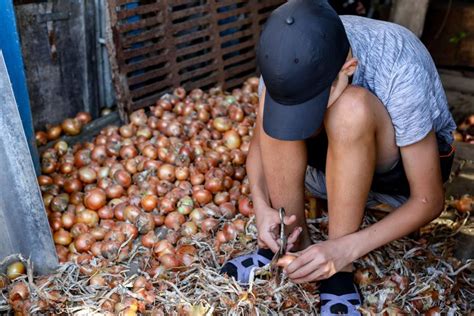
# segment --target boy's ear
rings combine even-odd
[[[341,70],[346,76],[352,76],[354,73],[356,69],[358,64],[358,60],[355,58],[349,58],[344,64]]]

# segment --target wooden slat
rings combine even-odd
[[[131,111],[132,111],[148,106],[154,105],[159,98],[163,95],[164,91],[166,91],[167,87],[172,87],[170,83],[168,86],[164,86],[162,91],[157,91],[157,93],[149,96],[145,98],[134,101]]]
[[[251,15],[249,15],[249,17],[242,19],[237,20],[233,22],[225,23],[227,24],[218,25],[218,30],[221,32],[231,28],[236,28],[241,27],[245,25],[250,24],[252,21]]]
[[[254,47],[255,45],[254,41],[246,41],[244,42],[223,48],[222,49],[222,54],[225,55],[232,52],[240,50],[246,48],[250,47]]]
[[[245,6],[241,8],[240,8],[230,11],[218,13],[216,13],[217,15],[218,20],[221,20],[226,19],[230,17],[239,15],[244,13],[248,13],[251,9],[249,7]]]
[[[223,61],[224,66],[227,66],[244,60],[251,57],[255,57],[256,53],[254,50],[253,50],[246,53],[240,55],[236,55]]]
[[[124,60],[127,60],[131,58],[144,55],[150,53],[156,52],[166,48],[165,43],[166,45],[165,41],[159,41],[161,42],[155,44],[142,47],[134,48],[128,48],[123,50],[122,53]],[[162,53],[166,53],[166,49],[165,51]]]
[[[150,18],[142,19],[136,22],[128,23],[121,24],[117,26],[117,31],[121,33],[123,33],[135,30],[139,30],[145,27],[154,26],[152,25],[160,24],[164,22],[163,17],[161,14],[159,14]]]
[[[127,47],[132,45],[133,44],[146,41],[146,40],[155,39],[159,37],[163,37],[165,33],[164,27],[165,26],[161,25],[160,26],[153,29],[141,32],[139,34],[133,35],[128,36],[123,38],[122,43],[122,47]]]
[[[192,89],[205,86],[206,85],[213,82],[213,81],[217,81],[217,76],[216,74],[212,74],[208,77],[207,77],[204,79],[194,82],[187,82],[183,84],[182,82],[182,85],[187,89]]]
[[[246,3],[246,5],[248,5],[250,4],[248,0],[234,1],[236,0],[221,0],[216,2],[216,6],[219,10],[220,9],[224,7],[229,6],[233,4],[238,5],[242,3]]]
[[[138,7],[127,9],[123,9],[118,11],[117,14],[117,19],[120,20],[125,19],[132,16],[144,14],[154,12],[159,12],[163,10],[165,8],[162,2],[162,1],[150,4],[140,5]]]
[[[209,13],[209,9],[207,5],[202,5],[204,6],[199,6],[186,9],[174,12],[171,13],[171,17],[173,21],[189,16],[200,13]]]
[[[136,75],[132,77],[129,77],[127,81],[130,86],[134,85],[156,78],[160,77],[164,75],[170,71],[170,67],[169,64],[167,64],[161,68],[155,70],[149,71],[143,74]]]
[[[215,54],[207,54],[205,55],[196,57],[183,61],[179,62],[177,65],[179,68],[181,70],[192,65],[198,64],[202,62],[205,62],[211,60],[215,58]]]
[[[211,15],[207,15],[203,17],[201,17],[198,24],[196,20],[187,21],[172,25],[172,28],[169,30],[172,30],[173,34],[174,34],[181,31],[189,29],[198,25],[204,25],[210,23],[211,19]]]
[[[217,68],[218,66],[215,62],[211,64],[206,66],[192,71],[186,72],[180,75],[181,82],[191,78],[196,77],[205,73],[213,71],[217,71]]]
[[[252,29],[248,29],[246,30],[240,31],[230,34],[222,36],[222,43],[225,43],[232,40],[241,38],[253,34],[253,30]]]
[[[236,68],[227,69],[225,72],[226,76],[226,78],[229,78],[234,76],[247,70],[249,70],[255,67],[257,65],[253,62],[248,62],[250,63],[240,65]]]
[[[131,72],[144,69],[144,68],[156,65],[166,61],[169,59],[169,56],[164,55],[161,55],[157,56],[151,57],[135,63],[123,65],[123,72],[127,74]]]
[[[190,54],[206,49],[212,48],[214,45],[215,44],[211,42],[213,41],[208,41],[195,45],[179,49],[176,52],[178,57],[179,57]]]
[[[176,46],[184,43],[189,42],[195,39],[200,38],[207,36],[211,37],[212,40],[213,36],[212,35],[213,33],[210,27],[201,31],[199,31],[191,33],[177,37],[175,35],[175,40],[174,42]]]
[[[151,93],[159,90],[163,88],[167,85],[167,82],[163,80],[155,83],[138,88],[130,91],[132,98],[138,98]]]

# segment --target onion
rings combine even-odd
[[[55,126],[51,126],[47,127],[47,132],[46,130],[47,138],[50,141],[59,138],[62,132],[62,127],[59,125],[53,125]]]
[[[142,213],[137,217],[136,224],[137,229],[138,227],[138,232],[141,234],[145,234],[151,231],[155,228],[155,224],[154,219],[152,214],[148,213]]]
[[[153,248],[154,245],[158,242],[158,238],[155,234],[154,231],[149,231],[149,232],[142,236],[141,239],[142,245],[147,248]]]
[[[137,219],[141,212],[138,208],[132,205],[127,205],[124,210],[124,218],[131,223],[135,223]]]
[[[227,241],[229,241],[234,240],[237,236],[238,231],[237,230],[233,223],[225,223],[223,227],[223,232]]]
[[[37,131],[35,134],[35,138],[37,146],[41,146],[46,144],[48,141],[48,136],[46,132],[42,131]]]
[[[134,112],[130,115],[130,122],[136,126],[141,126],[146,125],[147,121],[147,117],[145,113],[144,109],[140,109]]]
[[[87,192],[84,197],[84,205],[88,208],[92,210],[97,210],[102,207],[106,204],[106,194],[103,190],[99,188],[95,188]]]
[[[75,238],[82,234],[87,232],[89,231],[89,227],[86,224],[82,223],[77,223],[73,225],[70,231],[72,236],[73,237]]]
[[[214,198],[214,202],[216,205],[220,205],[230,201],[230,196],[228,192],[219,192],[215,194]]]
[[[142,198],[140,203],[142,208],[146,211],[149,212],[153,211],[157,206],[158,204],[158,197],[155,195],[147,195]]]
[[[228,130],[230,131],[225,132],[223,136],[224,145],[228,148],[232,150],[233,149],[235,149],[239,148],[241,144],[241,140],[239,135],[237,132],[233,130]]]
[[[76,214],[76,222],[86,224],[89,228],[93,228],[94,227],[98,224],[99,220],[99,216],[98,215],[95,211],[89,210],[87,210],[87,209]]]
[[[74,244],[74,245],[77,251],[80,252],[80,253],[89,251],[91,247],[95,240],[94,240],[93,236],[89,233],[85,233],[80,235],[75,239]]]
[[[217,228],[218,224],[218,220],[214,218],[205,218],[201,223],[201,230],[206,233],[212,232]]]
[[[163,264],[164,267],[168,269],[173,268],[180,266],[181,263],[180,262],[175,255],[171,254],[165,254],[159,257],[159,261]]]
[[[474,202],[473,198],[468,195],[465,195],[460,198],[460,199],[456,201],[455,206],[455,207],[459,212],[463,213],[467,212],[471,212],[473,208]]]
[[[84,183],[89,184],[95,182],[97,178],[97,174],[96,173],[92,168],[88,167],[83,167],[79,169],[79,179]]]
[[[175,175],[176,179],[182,181],[187,180],[190,174],[189,169],[188,167],[184,166],[180,166],[175,169]]]
[[[66,153],[68,149],[68,145],[65,141],[61,140],[54,145],[54,148],[59,155],[62,156]]]
[[[197,232],[197,228],[196,223],[192,222],[186,222],[182,225],[181,230],[181,234],[184,236],[192,236],[196,234]]]
[[[114,180],[120,185],[125,188],[129,188],[132,183],[132,179],[130,175],[127,171],[123,170],[117,170],[113,175]]]
[[[235,217],[236,213],[236,209],[234,205],[233,204],[229,202],[225,202],[219,206],[219,210],[223,216],[229,219]]]
[[[106,229],[103,227],[97,226],[90,230],[90,234],[93,236],[96,241],[100,241],[104,239],[106,233]]]
[[[171,182],[175,180],[175,167],[169,164],[164,164],[159,168],[158,173],[158,177],[162,180],[166,180]]]
[[[78,112],[75,118],[83,125],[88,124],[92,119],[91,115],[87,112]]]
[[[231,129],[232,123],[230,119],[226,117],[218,117],[214,119],[212,125],[217,131],[221,132],[225,132]]]
[[[20,276],[25,274],[26,270],[26,269],[23,263],[19,261],[15,262],[14,262],[9,265],[8,265],[6,273],[7,277],[11,280],[13,280]]]
[[[62,228],[60,229],[54,233],[53,238],[54,242],[59,245],[68,246],[72,241],[72,237],[70,233]]]
[[[251,200],[247,197],[244,197],[240,199],[239,204],[239,212],[243,215],[248,217],[252,215],[254,212],[253,208],[253,204]]]
[[[168,214],[165,219],[164,224],[169,228],[177,231],[180,227],[185,221],[185,217],[181,214],[178,212],[175,211]]]
[[[82,126],[79,120],[75,119],[68,118],[63,121],[61,125],[62,129],[66,135],[73,136],[77,135],[81,132],[81,128]]]
[[[239,232],[243,232],[245,231],[245,227],[246,223],[244,220],[239,218],[239,219],[234,220],[233,222],[235,229]]]
[[[177,211],[183,215],[187,215],[190,214],[194,207],[194,203],[192,198],[188,196],[185,196],[179,200],[177,207],[178,207]]]

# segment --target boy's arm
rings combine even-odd
[[[444,193],[440,168],[438,147],[435,134],[432,130],[424,139],[417,143],[401,148],[401,154],[403,163],[410,187],[410,197],[406,203],[382,220],[365,229],[348,236],[354,240],[355,249],[354,259],[357,259],[371,251],[392,241],[402,237],[416,230],[429,222],[438,216],[444,208]]]
[[[438,149],[434,132],[430,132],[424,139],[417,143],[402,148],[401,153],[403,162],[410,187],[411,195],[407,202],[383,219],[367,228],[345,236],[316,244],[297,254],[300,258],[289,265],[286,270],[290,278],[297,283],[301,283],[328,278],[354,261],[375,249],[404,236],[416,230],[439,215],[443,209],[444,199]]]

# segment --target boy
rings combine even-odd
[[[289,250],[298,256],[284,271],[296,283],[320,281],[321,315],[341,314],[358,315],[357,307],[363,302],[353,281],[352,262],[373,250],[414,231],[439,215],[444,203],[443,183],[448,178],[453,158],[452,133],[455,127],[436,68],[428,52],[415,35],[399,25],[352,16],[338,16],[325,0],[290,0],[272,13],[261,35],[257,57],[262,76],[259,108],[256,125],[247,160],[247,167],[256,217],[259,249],[254,253],[236,258],[224,265],[222,272],[237,278],[239,282],[247,283],[250,269],[268,263],[279,248],[277,227],[279,223],[278,207],[285,207]],[[315,195],[328,200],[329,226],[329,240],[311,245],[304,214],[304,185]],[[366,204],[385,203],[396,208],[390,215],[364,230],[359,230]]]

